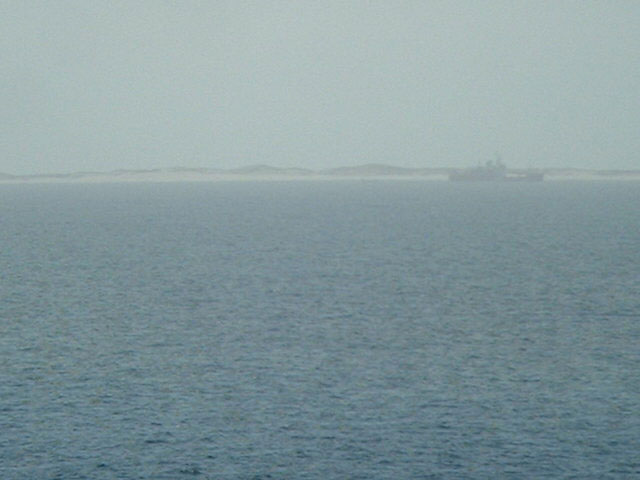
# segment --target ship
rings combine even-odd
[[[456,170],[449,174],[449,180],[454,181],[487,181],[494,182],[509,181],[536,182],[543,181],[545,173],[536,171],[515,172],[509,171],[504,163],[499,158],[492,161],[488,161],[483,165],[471,168]]]

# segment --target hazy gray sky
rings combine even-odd
[[[499,152],[510,166],[568,166],[598,168],[640,168],[640,2],[635,0],[603,1],[426,1],[213,1],[58,0],[54,1],[5,0],[0,3],[1,100],[0,171],[10,173],[62,172],[175,166],[230,167],[259,163],[314,168],[371,163],[422,167],[475,165]]]

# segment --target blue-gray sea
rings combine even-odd
[[[0,479],[544,479],[640,479],[640,182],[549,182],[534,184],[459,184],[431,181],[296,181],[140,184],[0,185]]]

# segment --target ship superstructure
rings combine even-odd
[[[488,161],[483,165],[472,168],[457,170],[449,174],[449,180],[454,181],[526,181],[530,182],[541,181],[544,179],[544,173],[535,171],[515,172],[510,172],[500,158],[495,159],[497,160]]]

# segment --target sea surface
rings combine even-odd
[[[0,479],[80,479],[635,479],[640,478],[640,182],[548,182],[536,184],[460,184],[432,181],[293,181],[141,184],[0,185]]]

